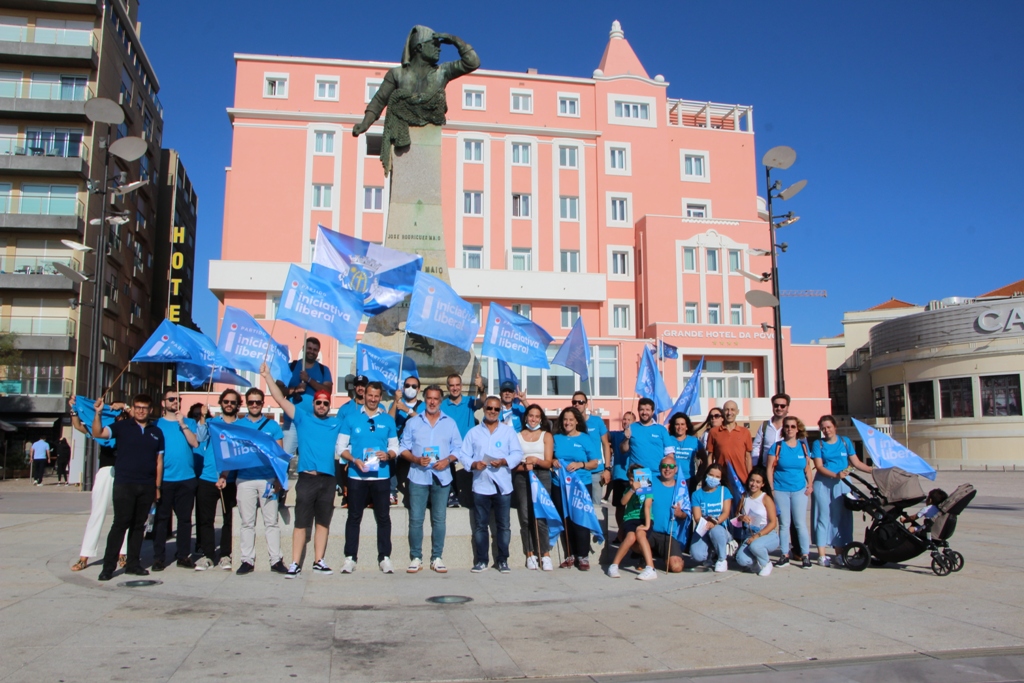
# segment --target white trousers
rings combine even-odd
[[[257,507],[261,508],[270,562],[273,565],[282,559],[280,544],[281,533],[278,521],[278,498],[268,499],[263,497],[267,484],[267,480],[238,480],[237,485],[236,501],[240,519],[240,546],[241,562],[255,564],[255,531]]]
[[[83,538],[80,556],[90,558],[102,555],[100,544],[108,508],[112,505],[113,473],[113,467],[107,466],[98,469],[94,478],[93,487],[91,494],[91,510]],[[120,549],[120,555],[127,555],[127,535]],[[105,549],[105,537],[102,543]]]

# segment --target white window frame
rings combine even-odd
[[[534,110],[534,91],[531,89],[510,89],[510,98],[509,103],[510,109],[510,113],[519,114],[533,114]],[[524,96],[528,98],[527,100],[529,105],[527,109],[518,109],[514,107],[517,96]]]
[[[483,246],[463,246],[462,248],[462,268],[467,269],[483,269],[484,265],[483,252]],[[473,256],[477,257],[479,261],[479,266],[470,266],[470,260]]]
[[[383,213],[383,196],[384,188],[379,186],[364,186],[364,192],[363,211],[366,213]],[[373,205],[378,203],[381,204],[379,208]],[[366,206],[369,202],[371,206]],[[372,201],[370,199],[372,195]]]
[[[558,150],[559,168],[564,169],[579,169],[579,164],[580,147],[574,145],[559,145]],[[563,151],[566,163],[563,164]],[[568,163],[571,157],[572,164]]]
[[[702,198],[685,197],[681,199],[681,216],[685,219],[698,220],[709,219],[713,217],[712,206],[711,200]],[[688,208],[688,204],[694,204],[703,205],[705,208],[705,217],[692,217],[687,214]]]
[[[371,102],[377,91],[384,81],[380,78],[367,78],[365,81],[364,97],[365,103]]]
[[[532,320],[532,304],[515,303],[517,304],[511,304],[509,308],[513,312],[526,318]]]
[[[729,274],[737,274],[743,267],[742,250],[729,248],[727,251],[727,268]],[[737,266],[734,270],[732,262],[733,255],[736,255],[738,260]]]
[[[265,72],[263,78],[263,86],[262,90],[263,98],[268,99],[287,99],[289,86],[289,74],[281,72]],[[269,81],[272,79],[276,81],[283,81],[283,93],[268,94],[268,89]]]
[[[486,86],[478,85],[463,85],[462,96],[462,100],[463,110],[472,111],[486,111]],[[467,93],[479,94],[480,96],[481,106],[467,106],[466,101],[466,97]]]
[[[467,190],[463,192],[462,216],[482,216],[484,207],[484,199],[482,191],[471,191]],[[473,209],[479,208],[479,212],[466,212],[466,201],[469,197]],[[479,202],[477,207],[476,197],[479,197]]]
[[[681,180],[685,182],[693,182],[710,183],[710,152],[706,150],[680,149],[680,168]],[[686,173],[686,156],[703,157],[703,175],[690,175]]]
[[[707,306],[707,324],[712,325],[722,325],[722,317],[721,304],[715,303],[709,303]],[[717,318],[717,320],[713,320],[712,318]]]
[[[626,94],[608,93],[608,120],[610,124],[639,127],[657,128],[657,98]],[[647,105],[648,119],[616,116],[616,103],[620,103],[632,105]]]
[[[340,91],[340,78],[336,76],[316,75],[314,82],[314,94],[313,99],[317,101],[339,101]],[[319,96],[320,84],[333,85],[335,93],[333,97],[329,96]]]
[[[634,247],[627,245],[618,245],[612,244],[607,246],[607,256],[608,260],[607,275],[607,279],[611,281],[634,281]],[[626,274],[614,273],[614,263],[616,254],[626,254],[626,260],[625,258]]]
[[[562,305],[560,312],[560,321],[561,329],[571,329],[580,315],[580,307],[573,305]]]
[[[560,221],[565,222],[579,222],[579,197],[575,196],[564,195],[559,197],[559,211]]]
[[[559,272],[568,273],[580,273],[580,254],[579,250],[563,249],[559,253]]]
[[[605,142],[605,171],[608,175],[631,176],[631,143],[625,142]],[[612,166],[612,150],[624,150],[624,158],[625,168],[616,168]]]
[[[508,269],[510,270],[522,272],[528,272],[533,270],[532,255],[532,249],[528,248],[511,248],[509,255],[509,260]],[[524,259],[525,263],[525,268],[516,268],[515,265],[517,258]]]
[[[695,302],[685,302],[684,309],[683,324],[700,324],[700,310],[699,303]],[[692,312],[693,314],[693,321],[691,322],[687,320],[687,315]]]
[[[698,265],[698,249],[694,246],[683,246],[682,263],[683,272],[695,273],[698,272],[697,263]],[[693,257],[693,268],[687,268],[686,259],[688,251]]]
[[[532,166],[532,161],[533,157],[532,150],[533,145],[527,142],[517,141],[510,142],[510,163],[514,166]],[[522,160],[524,149],[525,151],[526,161]],[[517,161],[517,155],[519,158]]]
[[[480,164],[484,163],[484,139],[466,138],[463,141],[463,163],[469,163]],[[471,157],[470,151],[473,149],[478,149],[480,153],[480,158],[478,159],[467,158],[468,153]]]
[[[632,193],[626,192],[618,192],[608,191],[606,194],[606,223],[608,227],[612,227],[633,228],[631,220],[632,216]],[[617,220],[613,219],[613,200],[622,199],[626,200],[626,216],[625,220]]]
[[[335,136],[335,131],[323,130],[314,130],[314,137],[313,154],[317,156],[334,156]],[[324,151],[317,151],[317,140],[318,136],[323,136],[323,143]],[[331,151],[326,151],[328,139],[330,142]]]
[[[729,325],[740,326],[744,324],[744,304],[731,304],[729,314],[730,314],[729,321]],[[735,319],[738,312],[738,323]]]
[[[609,321],[609,333],[612,335],[635,335],[635,300],[631,299],[608,299]],[[617,307],[624,307],[627,309],[626,316],[627,327],[616,326],[615,315]]]
[[[721,249],[716,247],[714,248],[705,248],[704,272],[720,274],[722,270]],[[713,270],[711,267],[711,260],[712,254],[714,255],[715,267]]]
[[[530,219],[532,216],[532,196],[528,193],[512,193],[509,208],[512,218],[517,219]],[[517,197],[519,206],[517,215],[516,211]]]
[[[313,183],[311,190],[311,208],[315,210],[329,210],[333,208],[333,184]]]
[[[580,93],[564,92],[559,92],[557,95],[557,107],[556,112],[559,117],[580,118]],[[574,113],[562,113],[562,105],[563,101],[574,102],[576,111]]]

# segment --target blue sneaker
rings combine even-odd
[[[472,573],[481,573],[487,571],[487,564],[483,562],[478,562],[474,564],[471,570]]]

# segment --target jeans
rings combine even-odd
[[[450,486],[440,484],[434,476],[429,486],[408,481],[409,515],[409,526],[408,535],[410,559],[422,559],[423,528],[426,509],[429,498],[431,525],[431,561],[442,557],[446,532],[446,517],[447,503]]]
[[[552,497],[554,505],[563,518],[565,525],[566,552],[566,556],[573,556],[579,558],[587,558],[591,552],[591,529],[578,525],[569,518],[565,509],[561,486],[556,495],[553,493]],[[592,489],[589,485],[584,489],[592,495]]]
[[[222,491],[212,482],[200,480],[197,485],[195,506],[196,510],[196,533],[199,552],[212,562],[216,562],[218,553],[216,545],[215,525],[217,506],[223,495],[222,528],[219,552],[219,557],[230,557],[232,552],[233,538],[233,516],[231,511],[236,501],[236,485],[230,482]]]
[[[690,554],[692,559],[699,563],[706,561],[709,556],[709,544],[716,560],[725,560],[727,556],[727,544],[731,537],[724,525],[719,524],[712,527],[702,538],[694,533],[690,545]]]
[[[255,564],[255,531],[257,506],[261,509],[271,566],[282,559],[280,544],[281,533],[278,521],[278,501],[277,497],[270,499],[264,498],[267,480],[241,480],[237,482],[237,502],[240,520],[240,547],[241,561]]]
[[[550,549],[548,528],[546,520],[535,518],[529,472],[512,472],[513,494],[515,499],[524,553],[529,554],[547,554]],[[551,479],[549,470],[533,469],[540,483],[550,495],[551,485]],[[535,533],[540,536],[535,540]]]
[[[761,571],[769,562],[768,553],[779,548],[779,535],[776,530],[749,543],[741,543],[736,553],[735,558],[738,565],[745,567],[753,565],[755,571]]]
[[[176,544],[176,558],[181,561],[190,557],[191,549],[192,516],[197,486],[196,478],[177,482],[163,482],[161,488],[161,498],[159,502],[154,527],[153,549],[154,561],[161,563],[165,561],[168,530],[172,513],[176,518],[177,523]]]
[[[348,478],[348,516],[346,522],[344,555],[358,561],[358,553],[361,521],[368,501],[372,501],[377,528],[377,537],[378,563],[390,555],[392,550],[390,508],[390,480],[363,480],[353,477]]]
[[[839,479],[820,477],[815,478],[813,488],[812,516],[814,520],[814,537],[816,545],[837,548],[844,547],[853,541],[853,512],[845,507],[844,496],[851,489]]]
[[[510,516],[511,494],[482,494],[473,492],[474,514],[473,544],[474,556],[474,564],[482,563],[487,565],[489,556],[489,524],[492,511],[494,515],[496,526],[495,542],[497,547],[495,559],[497,563],[507,562],[509,553],[510,533]]]
[[[111,529],[108,535],[103,561],[103,573],[112,574],[117,565],[118,558],[126,533],[128,534],[127,570],[136,570],[141,568],[140,559],[142,543],[145,535],[145,526],[150,508],[154,501],[156,492],[155,484],[119,484],[115,483],[113,487],[113,499],[114,517]]]
[[[793,492],[774,491],[774,498],[777,509],[780,528],[781,546],[781,551],[783,555],[789,554],[791,549],[790,526],[796,527],[799,544],[799,553],[801,557],[808,553],[810,540],[807,522],[807,505],[808,499],[805,489]]]

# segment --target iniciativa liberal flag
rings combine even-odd
[[[313,275],[362,296],[365,315],[374,316],[401,302],[412,291],[416,273],[422,269],[423,260],[421,256],[391,249],[333,231],[319,224],[311,270]]]

